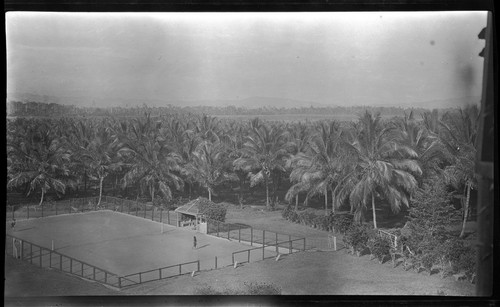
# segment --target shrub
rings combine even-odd
[[[331,227],[342,234],[346,234],[345,233],[353,223],[354,220],[353,215],[349,214],[331,214]]]
[[[353,224],[347,230],[343,237],[343,242],[348,246],[352,248],[354,252],[359,252],[366,248],[368,241],[370,237],[370,231],[367,226],[363,225]]]
[[[376,257],[379,261],[381,263],[383,263],[383,261],[386,256],[390,256],[390,250],[391,244],[388,239],[380,237],[381,236],[375,235],[371,236],[367,243],[368,248],[369,248],[372,255]]]
[[[205,216],[206,218],[214,220],[223,222],[225,221],[226,213],[227,211],[225,206],[220,204],[216,204],[203,197],[199,197],[201,198],[198,198],[198,207],[199,213]]]

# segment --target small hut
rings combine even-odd
[[[199,213],[199,206],[201,202],[206,202],[210,200],[200,197],[196,199],[189,202],[182,206],[175,209],[177,216],[177,227],[192,227],[200,232],[205,233],[207,232],[207,222],[204,216]]]

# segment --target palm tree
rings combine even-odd
[[[181,156],[174,151],[172,147],[167,145],[164,138],[159,135],[160,122],[153,123],[149,115],[146,115],[145,120],[136,119],[130,128],[131,134],[129,135],[120,137],[121,148],[118,152],[120,156],[124,156],[132,159],[128,164],[129,169],[123,179],[123,187],[138,183],[141,189],[148,188],[153,204],[155,201],[155,193],[157,189],[162,193],[164,197],[168,200],[172,199],[172,193],[170,187],[174,187],[178,190],[182,188],[184,183],[180,176],[182,169],[180,165],[182,161]]]
[[[285,172],[285,159],[289,154],[286,148],[286,136],[282,129],[276,126],[269,127],[268,125],[260,123],[259,119],[254,119],[251,123],[250,135],[246,137],[245,142],[241,151],[242,156],[234,161],[233,165],[237,169],[241,169],[249,174],[251,187],[263,182],[266,187],[266,207],[270,208],[269,199],[269,184],[273,174],[279,172]]]
[[[79,158],[87,164],[90,170],[91,178],[99,181],[99,199],[96,206],[99,206],[102,198],[103,182],[106,177],[111,173],[120,169],[121,167],[121,161],[118,160],[116,154],[117,146],[117,142],[113,139],[109,130],[105,125],[105,123],[101,123],[98,127],[94,138],[87,147],[82,147],[78,154]]]
[[[348,198],[352,209],[356,210],[356,217],[358,221],[370,198],[371,200],[374,228],[377,229],[375,201],[375,196],[379,194],[388,200],[394,213],[398,212],[402,205],[409,206],[409,196],[417,189],[417,181],[414,176],[422,174],[421,168],[415,160],[418,156],[416,152],[407,146],[397,143],[391,136],[393,127],[383,127],[379,114],[373,116],[367,111],[359,118],[360,128],[352,147],[356,149],[356,161],[351,171],[340,180],[334,192],[340,201]]]
[[[7,148],[8,160],[10,163],[8,171],[10,179],[7,184],[8,188],[18,187],[29,183],[28,195],[35,190],[41,190],[40,207],[42,204],[46,193],[51,190],[64,194],[67,184],[71,184],[69,173],[70,153],[59,139],[51,134],[51,128],[47,122],[34,123],[37,130],[28,135],[18,138],[19,142],[8,144]]]
[[[445,168],[445,174],[448,182],[458,189],[463,183],[464,187],[463,218],[462,229],[460,235],[461,239],[465,234],[465,227],[468,217],[470,197],[470,191],[477,187],[477,179],[475,173],[475,160],[476,154],[475,141],[477,133],[477,127],[479,114],[479,110],[477,106],[469,106],[464,109],[459,109],[458,112],[444,114],[441,124],[444,129],[443,135],[443,139],[448,149],[451,154],[452,164]]]
[[[230,171],[232,162],[228,158],[228,152],[225,151],[225,147],[220,143],[212,143],[205,141],[198,146],[198,147],[194,152],[192,161],[187,165],[186,170],[197,182],[207,190],[210,202],[212,199],[212,194],[216,195],[215,190],[216,187],[226,181],[236,181],[237,179],[236,175]]]

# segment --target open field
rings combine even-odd
[[[212,269],[217,256],[218,267],[232,264],[231,254],[236,251],[248,249],[248,246],[237,242],[198,233],[192,230],[165,225],[161,234],[161,224],[150,220],[110,211],[98,211],[80,214],[62,215],[23,221],[19,222],[14,231],[8,229],[7,233],[19,238],[39,245],[49,249],[54,240],[55,251],[111,272],[122,276],[193,261],[200,261],[200,270]],[[195,234],[198,241],[198,248],[193,250],[193,238]],[[182,268],[190,272],[197,269],[195,262],[188,268]],[[257,260],[262,253],[251,253],[252,261]],[[266,257],[273,256],[274,252],[265,250]],[[170,270],[179,270],[176,266]],[[166,275],[170,272],[162,272]]]

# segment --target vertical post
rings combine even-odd
[[[228,226],[228,238],[227,236],[228,240],[230,240],[230,234],[231,228],[229,223]]]
[[[263,246],[265,246],[265,230],[263,230]]]
[[[219,229],[220,223],[221,222],[217,221],[217,237],[219,237]]]
[[[136,216],[138,216],[138,206],[136,201]]]
[[[289,241],[289,254],[293,253],[292,252],[292,241]]]
[[[333,239],[334,251],[337,251],[336,236],[334,236]]]
[[[71,212],[72,203],[73,199],[70,199],[68,209],[68,214],[72,213]]]
[[[241,242],[241,225],[238,229],[239,233],[238,238],[238,242]]]
[[[264,255],[265,250],[264,249],[265,245],[263,243],[262,248],[262,260],[266,259],[265,258],[265,253]]]
[[[51,259],[52,257],[52,253],[50,250],[49,253],[49,268],[51,268],[51,261],[52,263]]]
[[[248,250],[248,263],[250,263],[250,250]]]
[[[120,212],[123,212],[123,202],[122,200],[120,208]]]
[[[155,207],[152,208],[152,213],[151,220],[154,221],[154,217]]]
[[[163,208],[160,208],[160,223],[162,223]]]
[[[167,210],[167,223],[170,225],[169,211],[171,210]]]
[[[278,252],[278,233],[276,233],[275,238],[276,252],[277,254]]]
[[[215,269],[217,269],[218,268],[217,263],[217,256],[215,256]]]
[[[251,228],[251,241],[250,242],[252,247],[253,245],[253,229],[251,226],[250,230]]]
[[[180,264],[179,267],[179,275],[181,275],[181,268],[182,264]]]
[[[198,260],[197,265],[197,271],[200,271],[200,260]]]
[[[159,272],[159,278],[161,281],[162,277],[162,272],[160,267]]]
[[[232,253],[232,264],[234,264],[235,263],[234,258],[234,253]]]

